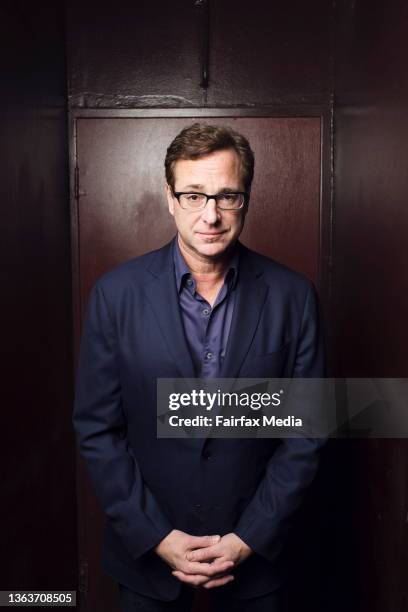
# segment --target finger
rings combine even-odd
[[[180,581],[195,587],[202,586],[209,582],[213,583],[216,582],[215,577],[209,578],[206,576],[194,574],[195,575],[186,574],[179,570],[174,570],[172,573],[175,577],[179,579]],[[233,578],[232,574],[225,574],[221,575],[217,575],[217,580],[223,578]]]
[[[210,535],[208,536],[189,536],[188,541],[188,548],[198,548],[211,546],[219,542],[221,538],[220,535]]]
[[[194,574],[195,575],[186,574],[183,572],[177,570],[172,572],[173,576],[174,576],[182,582],[193,586],[197,587],[202,585],[210,579],[205,576]]]
[[[218,561],[210,564],[206,563],[194,562],[187,562],[181,567],[177,568],[186,574],[195,575],[193,574],[204,575],[210,577],[230,569],[234,564],[231,560],[225,560],[227,561],[218,562]]]
[[[222,554],[219,549],[218,545],[214,545],[207,547],[189,551],[187,552],[186,557],[189,561],[199,561],[199,562],[213,559],[222,556]]]
[[[234,580],[234,576],[230,574],[220,578],[215,578],[208,581],[202,585],[204,589],[209,589],[217,587],[222,586]]]
[[[195,587],[198,587],[203,585],[211,579],[209,577],[197,574],[187,574],[179,570],[172,571],[172,573],[176,578],[185,583]]]

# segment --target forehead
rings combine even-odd
[[[183,160],[178,160],[174,165],[173,169],[175,181],[177,181],[177,188],[181,188],[181,182],[184,186],[191,185],[203,185],[214,182],[224,182],[226,186],[235,187],[237,188],[242,186],[242,172],[241,163],[238,154],[232,149],[220,150],[194,160],[189,159]]]

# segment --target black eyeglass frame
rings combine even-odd
[[[181,207],[185,210],[191,210],[196,211],[203,210],[207,204],[210,199],[215,199],[217,207],[221,210],[237,211],[242,209],[247,203],[249,199],[249,193],[240,191],[232,192],[224,192],[217,194],[212,195],[201,192],[195,191],[179,192],[175,192],[172,188],[172,193],[179,203]],[[179,198],[183,195],[188,195],[193,194],[205,196],[207,198],[205,204],[197,208],[186,208],[181,205]],[[244,196],[242,205],[238,208],[224,208],[218,205],[218,199],[226,195],[240,195]]]

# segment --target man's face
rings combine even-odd
[[[197,211],[183,210],[167,184],[166,191],[170,212],[173,216],[178,230],[180,243],[189,254],[201,260],[211,260],[219,259],[238,238],[243,228],[246,211],[246,204],[243,208],[234,211],[217,209],[216,202],[212,199],[208,201],[204,209]],[[227,149],[214,152],[204,157],[194,160],[178,160],[174,166],[174,192],[200,192],[213,195],[228,191],[244,191],[244,186],[241,174],[239,157],[233,149]]]

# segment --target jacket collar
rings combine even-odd
[[[268,290],[267,286],[262,279],[263,273],[262,258],[239,242],[239,251],[240,263],[238,280],[236,289],[237,294],[225,357],[221,370],[220,378],[232,378],[237,377],[242,364],[249,350],[259,322]]]
[[[195,374],[193,362],[188,347],[184,331],[180,310],[175,278],[173,258],[173,240],[157,251],[148,269],[151,276],[151,282],[146,284],[145,289],[146,295],[155,314],[158,326],[166,342],[169,351],[182,377],[187,378],[194,378]]]
[[[262,278],[263,273],[262,258],[238,242],[239,262],[238,281],[236,287],[237,294],[226,353],[220,376],[225,378],[237,376],[250,346],[258,325],[268,289]],[[185,336],[179,305],[173,257],[173,251],[176,236],[172,241],[157,251],[148,269],[151,275],[152,281],[146,285],[146,293],[170,352],[182,377],[191,378],[195,376],[194,367]]]

